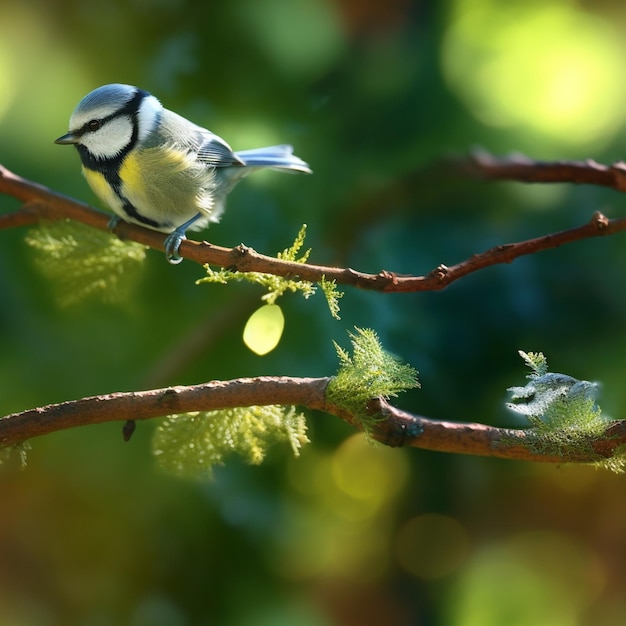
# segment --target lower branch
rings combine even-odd
[[[113,421],[142,420],[174,414],[258,405],[297,405],[335,415],[357,428],[360,420],[342,407],[326,403],[326,388],[331,378],[258,377],[211,382],[193,386],[179,386],[139,392],[115,393],[55,404],[12,414],[0,419],[0,444],[4,446],[18,445],[31,438],[70,428]],[[406,446],[443,452],[549,463],[574,462],[594,462],[612,457],[619,447],[626,445],[626,420],[608,422],[603,436],[589,442],[589,454],[564,450],[560,453],[542,454],[536,451],[532,430],[499,428],[476,423],[464,423],[434,420],[403,411],[380,399],[371,400],[367,408],[370,414],[379,419],[370,435],[383,444],[394,447]]]
[[[559,463],[591,463],[612,458],[620,446],[626,445],[626,420],[608,421],[607,426],[602,436],[589,440],[588,453],[563,448],[559,453],[542,453],[537,451],[538,436],[532,429],[514,429],[494,427],[478,423],[464,423],[434,420],[413,415],[390,405],[382,399],[377,399],[372,402],[374,413],[380,415],[381,421],[374,437],[383,444],[394,446],[408,446],[435,451],[536,462]]]
[[[178,386],[138,392],[122,392],[96,396],[40,407],[0,418],[0,445],[15,445],[35,437],[74,427],[121,420],[142,420],[174,414],[247,406],[276,404],[289,405],[299,404],[314,409],[323,409],[325,389],[329,378],[258,377],[237,379],[226,381],[215,381],[193,386]]]

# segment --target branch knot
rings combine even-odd
[[[598,230],[604,230],[608,227],[610,222],[608,218],[604,214],[599,211],[595,211],[592,217],[591,222]]]

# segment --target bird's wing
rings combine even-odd
[[[197,159],[211,166],[216,167],[243,166],[245,165],[244,161],[238,157],[227,143],[218,136],[208,131],[203,131],[201,138],[201,142],[197,154]]]
[[[196,154],[197,160],[211,167],[242,166],[246,164],[236,155],[228,144],[218,136],[205,128],[194,124],[174,112],[165,109],[162,114],[159,132],[148,138],[145,143],[145,147],[151,147],[151,145],[171,145]]]

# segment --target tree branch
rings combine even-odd
[[[281,404],[300,404],[315,409],[323,409],[325,389],[329,378],[258,377],[237,379],[229,381],[215,381],[193,386],[178,386],[139,392],[123,392],[89,397],[36,408],[0,418],[0,445],[14,445],[31,438],[74,427],[120,420],[140,420],[180,413],[256,405]]]
[[[511,180],[529,183],[560,183],[589,184],[611,188],[621,192],[626,192],[626,162],[617,162],[609,166],[600,164],[590,159],[585,161],[567,161],[545,162],[532,160],[522,155],[514,155],[502,158],[497,158],[485,151],[477,150],[469,158],[459,161],[460,168],[472,176],[489,180]]]
[[[245,406],[274,404],[297,405],[335,415],[353,426],[358,427],[359,419],[341,407],[326,402],[325,395],[330,378],[258,377],[211,382],[193,386],[179,386],[139,392],[115,393],[55,404],[8,415],[0,419],[0,443],[4,446],[16,445],[35,437],[74,427],[114,421],[142,420],[174,414]],[[371,435],[383,444],[394,447],[406,446],[442,452],[551,463],[572,462],[588,463],[611,458],[618,447],[626,444],[626,420],[609,422],[602,436],[589,441],[589,453],[564,449],[561,453],[542,454],[533,449],[532,431],[494,427],[476,423],[464,423],[434,420],[404,411],[379,398],[371,401],[368,406],[369,414],[380,419]]]
[[[330,378],[260,377],[221,382],[217,381],[190,387],[173,387],[140,392],[116,393],[47,406],[9,415],[0,419],[0,445],[15,445],[34,437],[77,426],[119,420],[139,420],[179,413],[266,404],[298,405],[336,415],[357,428],[360,420],[341,407],[325,402],[325,391]],[[438,290],[470,273],[498,263],[509,263],[519,257],[587,238],[612,234],[626,229],[626,218],[610,220],[597,211],[587,224],[561,232],[495,247],[450,267],[441,265],[425,276],[400,276],[387,270],[373,275],[353,270],[290,262],[262,255],[243,245],[231,249],[186,240],[181,247],[181,255],[194,261],[247,271],[270,273],[317,282],[323,278],[362,288],[390,292]],[[405,446],[448,452],[544,462],[588,462],[611,458],[618,448],[626,444],[626,420],[609,422],[601,436],[589,441],[586,452],[565,449],[544,455],[535,449],[532,430],[497,428],[481,424],[438,421],[402,411],[380,399],[369,402],[368,409],[378,420],[372,436],[386,445]],[[626,192],[626,165],[619,163],[607,168],[592,161],[547,163],[534,162],[521,157],[501,159],[477,153],[463,167],[473,175],[489,179],[504,179],[528,182],[561,182],[597,184]],[[0,216],[0,229],[34,224],[41,219],[72,219],[102,230],[107,228],[109,215],[15,175],[0,166],[0,191],[23,201],[19,210]],[[118,229],[118,235],[163,251],[163,234],[123,222]]]
[[[626,229],[626,218],[610,219],[596,211],[588,223],[575,228],[519,242],[500,245],[451,266],[441,265],[425,275],[402,275],[386,270],[370,274],[351,269],[300,263],[282,260],[261,254],[242,244],[233,248],[225,248],[208,243],[185,240],[180,249],[181,256],[201,264],[209,264],[247,272],[260,272],[315,282],[324,280],[382,292],[414,292],[440,290],[466,275],[496,264],[509,263],[521,256],[532,254],[591,237],[611,235]],[[38,184],[15,175],[0,165],[0,192],[13,196],[24,203],[18,211],[0,216],[0,229],[33,224],[39,219],[72,219],[106,231],[110,216]],[[505,178],[530,182],[585,182],[609,186],[626,191],[626,166],[619,164],[607,168],[591,162],[545,164],[516,159],[499,160],[481,155],[474,156],[469,167],[473,174],[492,179]],[[120,238],[132,240],[162,251],[164,234],[123,222],[115,229]]]

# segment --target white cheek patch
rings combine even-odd
[[[155,97],[150,95],[144,98],[141,103],[137,113],[138,129],[138,137],[139,141],[143,141],[150,133],[155,128],[163,108],[159,101]]]
[[[113,158],[117,156],[127,147],[131,140],[133,131],[133,124],[130,116],[121,116],[108,120],[97,132],[85,132],[81,138],[80,143],[85,146],[94,157],[99,158]]]

